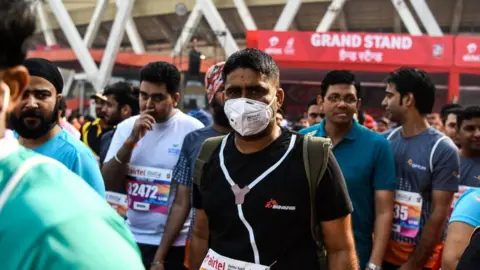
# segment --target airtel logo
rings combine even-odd
[[[270,47],[275,47],[277,46],[279,42],[279,38],[276,36],[274,36],[270,38],[269,41]]]
[[[471,43],[467,45],[467,50],[469,54],[471,54],[475,53],[477,49],[477,45],[475,43]]]

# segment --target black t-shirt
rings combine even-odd
[[[234,143],[234,134],[229,135],[224,152],[225,165],[233,181],[241,188],[249,184],[278,161],[288,149],[292,135],[297,135],[294,147],[282,163],[265,178],[251,189],[245,198],[242,208],[245,219],[252,227],[260,259],[262,265],[271,266],[273,270],[290,269],[314,270],[319,269],[316,256],[316,247],[311,235],[310,224],[310,205],[309,188],[302,158],[303,136],[284,129],[280,137],[270,145],[261,151],[253,154],[243,154],[238,151]],[[220,147],[214,151],[211,159],[205,166],[200,188],[195,185],[193,203],[195,208],[204,210],[208,216],[210,236],[210,248],[222,255],[234,259],[250,262],[254,262],[254,254],[247,229],[240,219],[233,192],[222,171],[219,158]],[[318,187],[316,198],[316,205],[318,222],[334,220],[346,216],[353,211],[352,206],[341,171],[331,151],[327,170]]]
[[[471,240],[469,244],[463,254],[458,264],[456,269],[459,270],[478,270],[480,267],[480,228],[477,228],[472,236]]]

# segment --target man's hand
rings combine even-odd
[[[153,129],[153,126],[156,122],[153,116],[151,115],[154,111],[153,109],[149,109],[142,112],[139,118],[135,121],[133,129],[129,138],[129,139],[132,143],[136,143],[149,131]]]
[[[150,267],[150,270],[165,270],[163,263],[159,264],[153,265]]]

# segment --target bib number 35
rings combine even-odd
[[[399,220],[406,221],[408,218],[408,207],[403,205],[395,204],[394,207],[394,218],[397,219],[401,219]]]

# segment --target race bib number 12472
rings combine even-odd
[[[128,181],[127,191],[128,197],[128,207],[132,210],[154,212],[164,214],[168,214],[168,204],[171,181],[171,170],[160,169],[136,166],[130,166],[127,177]]]

